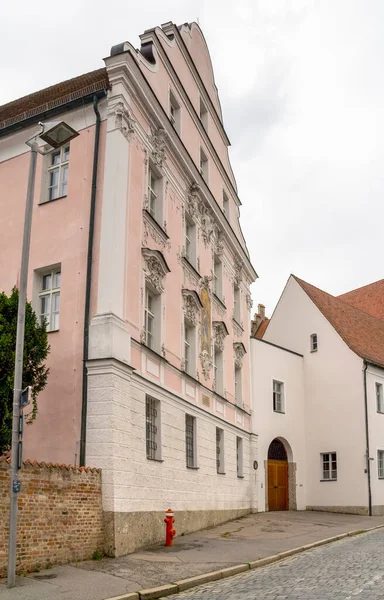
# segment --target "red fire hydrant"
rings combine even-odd
[[[164,521],[166,525],[166,546],[172,546],[173,544],[173,539],[176,535],[176,531],[177,530],[173,529],[173,524],[175,520],[174,517],[174,513],[172,509],[168,509],[166,512],[166,516],[164,520]]]

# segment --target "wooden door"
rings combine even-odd
[[[287,461],[281,460],[268,460],[268,499],[269,511],[275,511],[288,510],[288,465]]]

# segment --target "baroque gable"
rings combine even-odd
[[[161,293],[164,291],[163,280],[164,277],[170,270],[161,252],[156,250],[152,250],[148,248],[141,248],[145,263],[145,274],[146,280],[157,293]]]

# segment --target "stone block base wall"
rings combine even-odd
[[[312,511],[329,512],[336,513],[347,514],[368,515],[368,507],[362,506],[307,506],[305,510]],[[372,512],[374,515],[379,513]]]
[[[19,497],[17,546],[17,573],[29,571],[51,564],[57,564],[91,558],[95,550],[103,551],[103,521],[101,479],[101,473],[99,469],[82,468],[25,461],[24,466],[20,471],[21,491]],[[0,577],[5,576],[7,571],[9,516],[9,501],[10,469],[9,464],[5,459],[0,457]]]
[[[165,542],[165,512],[146,512],[117,513],[104,512],[105,526],[105,553],[109,556],[115,557],[125,555],[133,552],[140,548]],[[219,510],[179,511],[175,512],[175,521],[174,526],[178,536],[184,533],[189,533],[220,524],[246,515],[250,513],[250,509],[234,509],[232,510]]]

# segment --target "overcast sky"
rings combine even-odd
[[[260,301],[270,314],[291,272],[330,293],[338,294],[383,278],[384,214],[383,128],[384,84],[382,73],[384,58],[384,0],[169,0],[148,0],[144,3],[116,0],[110,4],[94,0],[68,0],[60,7],[47,0],[21,0],[2,5],[0,48],[0,104],[66,79],[103,66],[102,58],[108,55],[111,45],[127,40],[139,47],[138,35],[146,29],[170,20],[177,24],[198,19],[210,49],[222,106],[225,126],[232,143],[231,157],[242,203],[242,226],[259,279],[253,287],[254,309]]]

